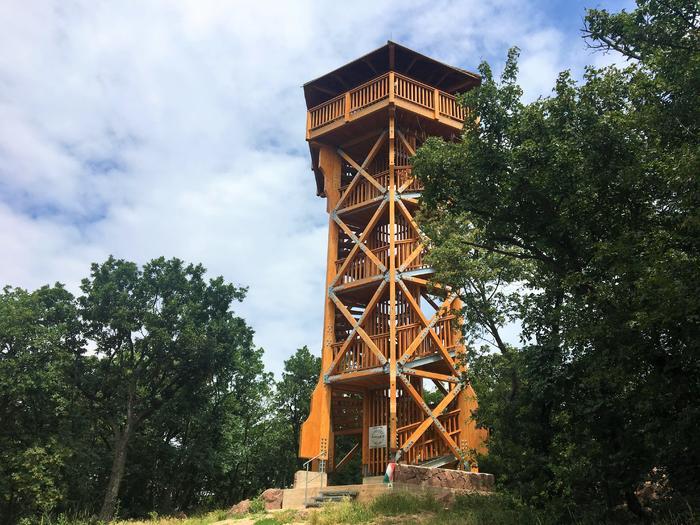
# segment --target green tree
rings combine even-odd
[[[297,456],[299,448],[300,427],[309,414],[311,397],[320,373],[321,359],[312,354],[306,345],[296,350],[290,358],[284,361],[284,368],[281,380],[277,382],[274,403],[276,412],[274,433],[276,434],[276,447],[279,452],[278,461],[278,476],[276,481],[282,486],[287,486],[291,484],[295,471],[299,469],[300,462]]]
[[[79,388],[88,400],[94,415],[111,435],[110,441],[112,464],[99,517],[104,521],[111,521],[125,469],[128,448],[135,434],[145,422],[173,406],[177,400],[197,395],[213,381],[226,380],[215,375],[223,369],[222,362],[227,361],[242,332],[247,336],[245,326],[230,310],[231,302],[243,300],[245,290],[226,283],[220,278],[204,280],[205,269],[200,265],[186,265],[178,259],[155,259],[139,269],[136,264],[110,257],[105,263],[92,265],[90,278],[83,280],[79,302],[84,334],[94,345],[94,351],[79,353]]]
[[[61,285],[43,287],[33,292],[6,286],[0,297],[0,523],[12,523],[20,517],[50,511],[66,496],[68,483],[64,471],[72,453],[70,426],[64,423],[71,417],[72,393],[66,373],[71,361],[71,349],[81,346],[73,298]]]
[[[473,354],[472,377],[480,394],[479,421],[493,429],[489,461],[509,487],[531,500],[577,506],[599,501],[608,513],[621,503],[640,516],[646,515],[634,493],[639,484],[655,475],[669,482],[677,501],[698,505],[700,460],[695,430],[700,424],[700,300],[700,99],[700,36],[698,3],[689,1],[639,0],[636,11],[613,14],[599,10],[589,10],[586,20],[591,46],[624,53],[631,61],[626,68],[587,69],[582,83],[576,83],[567,72],[561,74],[551,95],[526,105],[517,82],[517,50],[511,52],[500,82],[495,80],[487,64],[481,64],[482,85],[461,98],[480,120],[468,124],[460,140],[454,143],[430,138],[414,159],[415,171],[425,184],[423,223],[434,244],[433,259],[441,280],[461,289],[465,297],[468,334],[488,333],[501,353]],[[497,343],[496,331],[515,316],[522,322],[522,349]]]

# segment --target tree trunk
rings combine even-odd
[[[126,425],[121,429],[115,423],[114,438],[114,454],[110,476],[103,502],[99,515],[99,520],[106,523],[112,520],[122,478],[124,473],[125,467],[128,443],[131,435],[133,422],[133,396],[130,395],[128,401]]]

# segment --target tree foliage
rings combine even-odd
[[[589,10],[585,29],[591,46],[622,53],[628,60],[627,67],[587,68],[582,82],[576,82],[568,72],[561,73],[551,95],[526,104],[516,80],[518,49],[512,49],[499,82],[487,64],[481,64],[482,85],[461,98],[477,118],[455,143],[430,138],[414,159],[415,171],[425,184],[422,224],[435,244],[431,257],[441,280],[461,290],[464,298],[467,334],[472,341],[488,340],[499,352],[472,352],[472,378],[480,395],[479,421],[493,429],[488,464],[508,487],[532,501],[565,507],[600,502],[603,513],[623,504],[642,517],[646,514],[634,492],[647,480],[663,483],[678,504],[700,504],[700,457],[695,429],[700,425],[700,194],[700,36],[698,3],[688,1],[639,0],[636,11],[612,14],[602,10]],[[502,341],[503,327],[516,318],[523,330],[519,349]]]
[[[278,385],[262,363],[263,351],[254,345],[253,330],[231,310],[233,304],[244,299],[247,290],[225,283],[222,278],[206,279],[202,265],[188,265],[177,259],[155,259],[142,266],[112,257],[92,266],[90,276],[81,283],[82,294],[76,299],[60,285],[29,291],[7,287],[0,296],[0,523],[15,523],[21,519],[39,521],[43,515],[97,515],[106,522],[117,512],[121,518],[225,506],[256,494],[268,487],[289,484],[297,467],[296,442],[300,422],[307,416],[309,399],[319,371],[319,360],[304,346],[285,362],[285,371]]]

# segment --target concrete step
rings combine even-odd
[[[348,497],[353,499],[357,497],[359,491],[351,490],[341,490],[325,489],[320,491],[320,496],[331,497]]]
[[[304,504],[306,508],[317,508],[327,503],[343,501],[347,499],[356,499],[358,495],[358,491],[350,490],[321,490],[318,495],[312,498]]]

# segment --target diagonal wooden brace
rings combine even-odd
[[[400,198],[396,202],[400,210],[407,220],[411,225],[414,229],[421,240],[424,244],[428,244],[429,238],[425,234],[420,228],[415,220],[404,204]]]
[[[430,335],[441,353],[443,358],[454,373],[457,372],[454,362],[445,346],[433,329],[435,325],[443,315],[445,308],[446,310],[457,295],[454,293],[450,295],[435,313],[429,322],[425,316],[408,289],[401,279],[398,282],[403,291],[406,298],[424,325],[424,329],[421,332],[406,350],[399,360],[399,364],[404,365],[413,354],[426,337]]]
[[[432,412],[419,393],[418,393],[405,375],[402,372],[399,377],[403,383],[406,390],[416,403],[426,414],[428,418],[424,420],[408,438],[397,453],[397,459],[404,454],[418,441],[431,425],[435,425],[438,431],[438,435],[444,440],[457,459],[461,458],[461,452],[456,444],[438,418],[447,407],[456,397],[462,388],[462,384],[458,383],[442,400]]]
[[[388,130],[384,130],[375,143],[362,164],[362,168],[365,168],[373,160],[387,136]],[[359,171],[348,186],[336,205],[334,209],[335,211],[339,210],[346,199],[351,193],[354,188],[363,177]]]
[[[379,300],[384,289],[386,287],[387,281],[382,281],[369,302],[361,316],[355,323],[352,323],[352,329],[349,335],[344,342],[337,355],[333,360],[326,374],[329,376],[333,374],[338,364],[347,351],[354,338],[358,328],[362,326],[367,316],[374,308],[374,307]]]
[[[403,272],[407,266],[411,264],[415,258],[426,248],[422,242],[419,242],[417,247],[412,251],[397,270],[399,272]]]
[[[407,150],[410,156],[414,156],[416,152],[415,151],[414,149],[408,141],[403,133],[399,130],[397,130],[397,133],[404,146]]]
[[[331,285],[331,287],[335,286],[346,270],[348,266],[362,246],[365,246],[364,242],[378,221],[387,204],[387,200],[384,200],[377,209],[365,228],[360,237],[353,247],[338,271]]]
[[[338,148],[337,153],[345,160],[354,168],[358,171],[358,176],[361,175],[367,179],[380,193],[384,193],[388,190],[383,186],[373,177],[365,170],[365,168],[357,164],[350,156],[345,153],[342,149]]]
[[[332,213],[332,218],[356,245],[358,245],[360,250],[379,268],[380,272],[384,272],[388,269],[367,246],[362,242],[358,238],[346,224],[340,219],[336,213]]]
[[[358,325],[357,321],[333,292],[329,292],[329,296],[341,313],[345,316],[348,321],[356,330],[362,339],[374,354],[383,366],[387,361],[386,357],[384,356],[376,345],[362,327]]]

